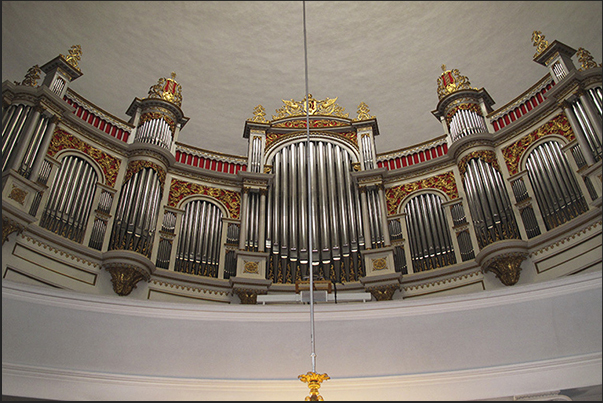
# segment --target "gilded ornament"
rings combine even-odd
[[[37,87],[37,81],[40,77],[41,70],[38,65],[34,65],[34,66],[30,68],[25,76],[24,80],[19,84],[18,82],[15,82],[15,84],[20,85],[33,87]]]
[[[547,135],[554,134],[558,134],[564,136],[568,141],[572,141],[575,137],[565,113],[561,113],[537,129],[518,140],[512,144],[502,149],[501,151],[508,169],[510,175],[516,175],[519,171],[519,163],[522,156],[525,151],[529,146],[540,138]]]
[[[549,45],[547,40],[545,40],[545,36],[540,32],[542,31],[533,31],[532,37],[531,39],[533,43],[533,47],[534,45],[537,49],[537,51],[534,55],[534,59],[535,58],[543,52],[548,46]]]
[[[139,123],[139,127],[143,124],[148,121],[161,119],[165,121],[168,125],[170,128],[172,136],[175,130],[176,124],[172,119],[164,114],[156,112],[148,112],[143,114],[140,118]]]
[[[217,199],[225,206],[228,211],[230,216],[229,218],[238,219],[240,212],[241,195],[237,192],[221,189],[183,181],[176,179],[172,179],[168,203],[169,207],[176,207],[179,202],[185,197],[189,195],[205,195]]]
[[[463,103],[461,104],[456,106],[449,111],[446,115],[446,120],[449,125],[452,120],[453,116],[455,115],[458,110],[467,110],[475,112],[478,116],[482,116],[481,109],[478,105],[471,103]]]
[[[336,104],[337,97],[333,99],[326,98],[325,100],[315,100],[310,93],[308,97],[299,102],[292,99],[290,101],[282,100],[285,105],[282,107],[276,110],[277,115],[273,115],[272,119],[274,120],[287,117],[309,115],[317,115],[336,116],[346,118],[348,118],[349,114],[343,112],[346,109]]]
[[[6,243],[5,242],[12,233],[16,232],[19,234],[24,230],[23,226],[4,216],[2,218],[2,244]]]
[[[333,127],[342,126],[346,126],[346,123],[334,120],[326,119],[310,119],[310,126],[313,128]],[[306,128],[306,120],[299,119],[301,120],[295,120],[283,122],[275,123],[272,127],[297,128]]]
[[[66,62],[78,71],[81,72],[80,67],[79,69],[78,64],[81,59],[82,52],[81,47],[80,45],[73,45],[70,49],[67,56],[60,54],[61,58],[62,56]]]
[[[330,377],[326,374],[320,374],[310,371],[305,374],[299,375],[298,377],[302,382],[307,383],[310,390],[310,394],[305,399],[305,401],[324,401],[323,397],[319,393],[319,389],[323,381],[330,379]]]
[[[19,203],[19,204],[24,205],[25,199],[28,193],[24,190],[20,188],[16,187],[13,183],[12,188],[12,189],[8,197],[14,200]]]
[[[66,149],[75,149],[81,151],[89,156],[98,163],[104,173],[106,186],[114,187],[121,162],[122,161],[86,143],[64,130],[56,129],[48,149],[47,154],[52,157],[61,150]]]
[[[466,171],[466,166],[468,161],[474,158],[478,158],[485,162],[489,164],[498,171],[500,171],[500,169],[494,152],[489,150],[478,150],[468,154],[460,160],[458,164],[459,170],[463,177]]]
[[[244,273],[247,273],[258,274],[259,272],[258,262],[252,261],[244,261]]]
[[[266,164],[265,166],[264,164],[264,173],[266,174],[270,174],[272,171],[273,166],[271,165]]]
[[[507,286],[511,286],[517,283],[520,277],[521,265],[522,261],[526,259],[527,255],[526,253],[510,253],[494,259],[494,261],[487,263],[486,271],[492,271],[503,284]]]
[[[373,270],[376,271],[387,269],[387,266],[386,259],[384,256],[383,258],[373,259],[372,260]]]
[[[439,100],[443,99],[446,96],[457,91],[465,89],[470,89],[477,90],[476,88],[472,88],[468,79],[466,76],[461,75],[458,69],[447,70],[445,65],[442,65],[443,72],[437,80],[437,92]]]
[[[409,183],[386,189],[385,194],[388,210],[388,215],[395,215],[400,204],[407,195],[417,190],[424,189],[438,189],[447,194],[450,199],[458,198],[458,191],[454,175],[452,171],[448,171],[448,172],[425,179]]]
[[[149,276],[144,274],[142,271],[134,266],[127,264],[119,265],[121,264],[116,264],[106,267],[106,270],[110,272],[113,288],[115,293],[121,296],[128,296],[134,288],[137,288],[137,283],[143,280],[148,280]]]
[[[234,288],[233,291],[239,298],[242,304],[248,304],[253,305],[257,304],[257,294],[265,294],[268,292],[264,290],[249,289],[239,288]]]
[[[363,102],[361,102],[357,110],[358,115],[356,119],[353,120],[357,121],[375,119],[375,116],[370,116],[370,111],[367,104]]]
[[[266,116],[265,109],[261,104],[259,104],[254,108],[253,115],[255,116],[247,121],[262,123],[269,123],[269,121],[264,117]]]
[[[593,57],[590,53],[590,52],[585,49],[581,47],[580,47],[577,52],[576,54],[578,58],[578,60],[581,64],[581,69],[580,67],[579,71],[583,71],[588,69],[595,68],[597,67],[597,63],[595,62]],[[599,64],[598,67],[601,67],[601,64]]]
[[[367,288],[367,289],[377,301],[391,300],[395,291],[399,289],[399,284],[387,284],[389,285],[384,285],[373,287]]]
[[[180,107],[182,102],[182,93],[181,95],[182,88],[180,84],[175,81],[176,73],[172,72],[171,74],[171,78],[159,78],[158,83],[150,87],[148,94],[148,98],[158,98],[174,104]]]
[[[152,162],[144,160],[137,160],[135,161],[131,161],[128,165],[125,176],[123,182],[124,183],[128,182],[131,177],[136,173],[141,170],[145,168],[149,168],[155,171],[162,186],[162,188],[165,184],[166,174],[163,168],[156,164]]]

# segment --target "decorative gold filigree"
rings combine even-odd
[[[274,120],[292,116],[313,115],[337,116],[339,117],[348,118],[349,114],[343,112],[346,109],[336,104],[337,97],[333,99],[326,98],[325,100],[315,100],[310,93],[308,97],[299,102],[292,99],[290,101],[282,100],[285,105],[282,107],[276,110],[277,115],[273,115],[272,119]]]
[[[137,283],[143,280],[149,280],[149,275],[144,273],[139,269],[132,265],[126,264],[113,264],[106,267],[105,269],[111,273],[111,281],[113,285],[113,289],[115,293],[121,296],[128,296],[134,288],[137,288]]]
[[[172,72],[171,74],[171,78],[159,78],[158,83],[150,87],[148,94],[148,98],[158,98],[174,104],[180,107],[182,102],[182,93],[181,95],[182,88],[180,84],[175,81],[176,73]]]
[[[148,112],[143,114],[140,118],[139,123],[139,127],[147,121],[159,119],[162,119],[170,126],[172,137],[176,126],[176,123],[169,117],[164,114],[155,112]]]
[[[386,269],[387,269],[387,266],[386,259],[384,256],[383,258],[373,259],[372,258],[372,262],[373,270],[376,271]]]
[[[220,201],[225,206],[229,213],[231,218],[235,219],[239,218],[240,210],[241,197],[240,193],[222,189],[210,187],[198,184],[183,181],[176,179],[172,179],[168,203],[169,207],[176,207],[179,202],[186,196],[196,194],[210,196]]]
[[[446,120],[449,125],[453,117],[458,110],[467,110],[475,112],[477,115],[481,116],[482,114],[481,109],[478,105],[470,103],[465,103],[458,105],[451,109],[446,115]]]
[[[264,164],[264,173],[267,174],[271,173],[273,168],[273,166],[271,165],[266,164],[265,166]]]
[[[145,168],[149,168],[154,170],[157,174],[159,180],[163,188],[164,184],[165,186],[166,173],[163,168],[155,163],[149,161],[143,160],[138,160],[129,162],[123,182],[125,183],[136,173],[141,170]]]
[[[84,142],[66,131],[59,129],[55,129],[54,135],[49,146],[47,154],[52,157],[61,150],[66,149],[75,149],[83,152],[88,155],[100,165],[105,177],[105,182],[107,186],[114,187],[121,162],[122,161]]]
[[[247,120],[253,122],[265,123],[269,123],[269,121],[264,117],[266,116],[265,109],[261,104],[258,104],[254,109],[253,113],[254,117],[250,119]]]
[[[361,167],[361,164],[358,162],[354,162],[356,163],[352,163],[352,170],[358,172],[356,171],[360,171]]]
[[[600,63],[597,67],[597,63],[594,60],[593,56],[590,53],[590,52],[585,49],[581,47],[580,47],[577,52],[576,54],[578,58],[578,60],[581,64],[581,69],[580,67],[579,71],[582,71],[593,68],[599,67],[603,66]]]
[[[566,138],[568,141],[572,141],[575,137],[565,113],[561,113],[537,129],[523,137],[517,141],[501,150],[510,175],[518,174],[519,168],[519,162],[526,149],[533,143],[541,137],[552,134],[559,134]]]
[[[498,171],[500,171],[500,169],[494,152],[489,150],[478,150],[468,154],[459,161],[458,164],[459,170],[462,176],[464,176],[466,171],[466,166],[468,161],[474,158],[478,158],[485,162],[489,164]]]
[[[330,379],[330,377],[326,374],[320,374],[310,371],[305,374],[299,375],[298,377],[302,382],[307,383],[310,390],[310,394],[305,399],[305,401],[324,401],[323,397],[319,393],[319,389],[323,381]]]
[[[37,64],[36,64],[28,70],[27,75],[26,73],[24,80],[19,84],[17,81],[13,82],[17,85],[20,85],[33,87],[37,87],[37,81],[40,77],[41,70]]]
[[[8,197],[14,200],[19,203],[19,204],[24,205],[26,195],[29,193],[22,189],[17,187],[13,184],[12,187],[11,191]]]
[[[417,190],[433,188],[438,189],[447,194],[450,199],[454,199],[458,197],[458,191],[454,175],[452,171],[448,171],[448,172],[414,182],[401,185],[386,189],[385,193],[388,210],[388,215],[392,215],[396,214],[398,207],[404,198],[409,194]]]
[[[362,101],[359,105],[357,110],[358,116],[354,121],[358,121],[365,120],[375,119],[375,116],[371,116],[370,113],[370,109],[369,109],[367,104],[363,102]]]
[[[78,64],[81,59],[82,52],[81,47],[80,45],[73,45],[69,50],[67,57],[61,54],[59,55],[64,58],[66,62],[78,71],[81,72],[80,67],[79,69]]]
[[[258,274],[259,272],[259,267],[258,262],[252,261],[244,261],[244,273]]]
[[[438,85],[437,90],[438,97],[440,100],[446,96],[457,91],[465,89],[472,89],[477,90],[476,88],[472,88],[468,79],[466,76],[461,75],[458,69],[446,70],[446,66],[442,65],[443,72],[437,80]]]
[[[388,284],[367,288],[367,291],[371,293],[374,298],[379,301],[391,300],[395,291],[399,289],[399,284]]]
[[[18,235],[24,230],[23,226],[8,218],[2,215],[2,244],[6,243],[5,242],[12,233],[17,232]]]
[[[238,287],[233,289],[233,291],[239,298],[242,304],[250,304],[254,305],[257,304],[257,296],[260,294],[267,294],[266,290],[239,288]]]
[[[346,123],[334,120],[326,119],[310,119],[310,125],[312,128],[335,127],[342,126],[346,126]],[[295,120],[277,123],[274,124],[273,127],[296,128],[306,128],[306,120],[303,120]]]
[[[547,40],[545,40],[545,36],[540,32],[542,31],[533,31],[532,37],[531,39],[533,43],[533,47],[534,45],[537,49],[537,51],[534,55],[534,59],[535,58],[543,52],[548,46],[549,45]]]
[[[526,253],[516,252],[518,253],[510,253],[499,257],[488,263],[486,269],[488,271],[492,271],[503,284],[507,286],[512,286],[518,282],[520,275],[522,261],[526,259],[527,255]]]

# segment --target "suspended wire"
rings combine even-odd
[[[312,192],[311,181],[311,166],[310,143],[309,114],[309,99],[308,78],[307,43],[305,1],[303,1],[303,22],[304,44],[305,81],[306,113],[306,130],[307,166],[308,206],[309,210],[308,219],[308,234],[312,234],[312,218],[314,213],[311,201]],[[314,332],[314,298],[312,242],[312,236],[308,235],[308,250],[309,258],[308,260],[310,284],[310,312],[311,334],[311,354],[312,372],[316,373],[315,333]]]

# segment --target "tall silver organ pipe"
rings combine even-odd
[[[325,279],[335,274],[334,281],[357,281],[360,270],[358,266],[359,256],[358,226],[361,222],[359,216],[359,198],[350,176],[352,159],[347,150],[334,143],[319,140],[309,141],[309,146],[304,142],[298,142],[286,145],[269,157],[275,176],[272,184],[268,191],[266,226],[266,248],[270,255],[266,277],[280,283],[293,282],[307,274],[309,261],[308,242],[312,236],[312,260],[315,265],[322,265],[319,275]],[[310,161],[310,171],[312,187],[313,223],[311,232],[308,226],[309,211],[307,183],[308,161]]]
[[[534,149],[527,158],[526,165],[530,181],[536,195],[536,199],[542,213],[547,231],[587,211],[588,207],[565,156],[561,150],[559,144],[553,141],[547,141]]]
[[[471,134],[483,133],[487,131],[485,124],[484,118],[473,110],[459,109],[454,115],[451,120],[450,126],[451,138],[454,141]]]
[[[222,212],[218,206],[206,200],[196,200],[186,204],[185,211],[183,215],[176,254],[175,271],[197,275],[217,278],[219,262],[219,257],[222,228]],[[235,235],[231,233],[231,237]]]
[[[12,164],[9,164],[11,157],[18,153],[16,147],[19,138],[25,128],[24,126],[27,119],[32,114],[32,107],[25,105],[19,104],[17,105],[11,105],[3,119],[2,140],[3,138],[2,152],[3,164],[2,169],[3,173]]]
[[[63,159],[61,167],[54,182],[40,222],[40,226],[77,242],[82,241],[89,215],[98,178],[94,168],[87,162],[76,156],[68,156]]]
[[[39,149],[43,140],[43,136],[45,132],[47,127],[50,123],[50,119],[41,115],[39,120],[36,126],[31,139],[28,145],[26,145],[27,149],[22,161],[19,169],[19,173],[24,177],[29,178],[36,156],[40,151]]]
[[[261,172],[261,162],[262,142],[261,137],[257,136],[253,136],[251,143],[251,147],[249,167],[249,172]]]
[[[585,136],[589,147],[591,150],[595,161],[599,161],[602,157],[603,149],[601,142],[601,140],[597,135],[585,111],[580,98],[572,104],[572,109]]]
[[[367,134],[362,134],[361,137],[361,146],[364,164],[364,168],[368,170],[370,169],[374,169],[375,165],[374,164],[372,153],[372,144],[370,136]]]
[[[112,232],[109,249],[123,249],[135,251],[150,258],[152,245],[158,214],[158,209],[162,192],[161,183],[155,170],[148,168],[144,168],[136,172],[124,185],[119,200]]]
[[[136,142],[152,144],[168,149],[171,147],[172,137],[172,131],[169,125],[165,120],[160,118],[161,119],[153,119],[143,122],[137,129],[134,141]]]
[[[405,207],[406,223],[408,233],[413,271],[418,272],[451,265],[456,263],[450,232],[447,225],[445,209],[443,208],[441,199],[438,195],[430,193],[423,193],[410,199]]]
[[[469,207],[472,215],[476,234],[480,248],[498,240],[507,239],[519,239],[519,234],[509,198],[504,186],[499,172],[492,168],[490,164],[485,162],[478,158],[474,158],[467,162],[466,171],[463,182],[468,198]]]
[[[60,96],[62,92],[66,85],[66,84],[65,80],[58,76],[52,84],[50,88],[51,91]]]
[[[588,90],[587,92],[600,115],[603,115],[603,92],[601,87],[596,87]]]

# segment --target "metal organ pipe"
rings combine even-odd
[[[298,168],[298,160],[296,157],[296,145],[291,143],[289,153],[290,157],[289,172],[289,196],[291,203],[290,210],[288,216],[290,217],[291,225],[290,248],[289,255],[292,261],[297,261],[298,257],[297,251],[298,245],[298,239],[299,225],[298,221],[299,217],[297,203],[298,197],[297,192],[298,188],[297,184]]]
[[[307,193],[307,175],[306,175],[303,162],[307,160],[305,147],[305,143],[299,142],[298,155],[299,153],[298,164],[300,177],[299,188],[301,196],[299,205],[300,209],[300,244],[299,248],[300,254],[300,263],[305,264],[309,263],[308,262],[308,206],[306,202],[308,198]]]

